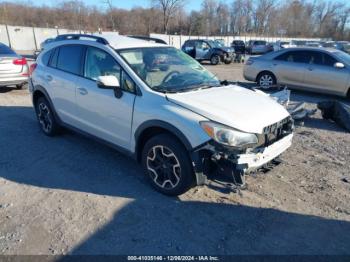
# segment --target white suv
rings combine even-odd
[[[279,104],[263,94],[234,85],[222,85],[216,77],[188,55],[177,49],[169,46],[115,35],[98,36],[80,35],[68,35],[62,40],[48,44],[38,58],[31,75],[30,88],[37,117],[43,132],[49,136],[57,134],[60,127],[68,127],[105,142],[132,156],[140,162],[152,185],[160,192],[170,195],[178,195],[187,191],[191,186],[204,184],[209,173],[221,170],[233,174],[236,184],[243,185],[245,173],[259,168],[274,160],[291,145],[292,138],[293,122],[287,111]]]

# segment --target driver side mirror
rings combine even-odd
[[[339,62],[338,62],[334,64],[334,67],[340,69],[345,68],[345,65],[343,63]]]
[[[97,79],[97,86],[102,89],[113,89],[116,98],[121,98],[123,93],[122,92],[119,81],[117,78],[117,77],[111,75],[109,76],[99,76]]]

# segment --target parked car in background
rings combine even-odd
[[[240,40],[235,40],[231,43],[231,47],[234,48],[234,52],[237,54],[245,54],[246,50],[246,47],[244,41]]]
[[[349,54],[350,54],[350,43],[346,41],[337,41],[339,42],[334,41],[330,41],[322,44],[323,47],[330,48],[334,48],[340,50]]]
[[[216,39],[214,40],[219,46],[224,47],[225,47],[225,40],[223,39]]]
[[[269,52],[273,50],[272,46],[267,43],[266,41],[260,40],[250,40],[247,45],[246,48],[247,53],[250,54],[264,54]]]
[[[278,51],[285,48],[289,48],[291,43],[286,41],[275,41],[277,42],[273,43],[273,51]]]
[[[40,49],[43,50],[47,44],[52,42],[55,41],[55,38],[49,38],[47,39],[40,44]]]
[[[40,45],[40,49],[39,50],[35,50],[34,53],[34,58],[36,59],[38,55],[39,55],[42,50],[44,50],[45,46],[50,43],[56,40],[54,39],[56,38],[47,38],[47,39],[43,41]]]
[[[257,57],[251,57],[246,63],[244,69],[244,78],[250,81],[256,82],[261,88],[266,89],[276,85],[285,85],[291,88],[332,94],[345,97],[350,95],[350,55],[338,50],[322,48],[290,48]]]
[[[91,40],[80,40],[79,36],[51,44],[39,55],[29,86],[38,122],[43,133],[48,136],[53,136],[58,133],[60,127],[64,126],[91,136],[104,142],[135,158],[142,166],[145,174],[154,188],[164,194],[171,195],[182,194],[195,185],[203,185],[206,181],[206,176],[217,170],[234,176],[237,186],[244,185],[244,174],[255,170],[270,163],[291,146],[293,134],[293,121],[285,108],[264,94],[235,85],[222,86],[218,78],[196,61],[176,48],[161,44],[115,35],[101,37],[91,36]]]
[[[19,55],[10,48],[4,44],[0,43],[0,86],[16,86],[16,88],[20,89],[28,82],[29,70],[27,63],[26,58]]]
[[[233,61],[234,55],[234,49],[230,47],[223,47],[216,42],[212,40],[187,40],[182,47],[182,51],[194,58],[198,61],[210,61],[211,65],[216,65],[223,61],[225,64],[229,64]]]
[[[300,40],[291,40],[290,43],[290,47],[301,47],[306,45],[306,41]]]
[[[305,44],[306,47],[322,47],[322,43],[321,42],[311,41],[307,41]]]

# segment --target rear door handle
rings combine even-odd
[[[51,80],[52,82],[53,78],[51,75],[46,75],[45,77],[46,81],[50,82]]]
[[[79,93],[82,95],[87,95],[88,93],[88,91],[84,88],[78,88]]]

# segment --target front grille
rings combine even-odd
[[[265,147],[269,146],[277,141],[290,134],[293,132],[294,124],[294,120],[290,117],[288,117],[278,122],[268,126],[263,129],[263,133],[258,136],[259,138],[259,142],[258,147],[264,146]]]

